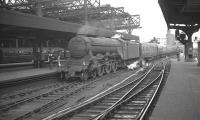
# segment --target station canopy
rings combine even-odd
[[[28,31],[29,34],[34,33],[33,28],[37,33],[38,29],[43,30],[48,30],[46,33],[50,31],[58,31],[72,33],[77,33],[77,31],[85,25],[85,20],[88,20],[92,33],[89,34],[110,37],[116,32],[113,30],[125,30],[129,33],[131,33],[133,29],[140,28],[140,15],[130,15],[129,13],[125,12],[123,7],[113,7],[109,5],[100,5],[100,0],[0,0],[0,9],[2,20],[0,20],[1,29],[0,30],[1,33],[8,33],[10,36],[10,31],[15,32],[16,34],[20,33],[24,33],[23,30]],[[27,18],[31,22],[27,22]],[[18,11],[14,14],[13,11]],[[10,12],[6,10],[12,10]],[[131,36],[134,38],[136,36]],[[33,16],[37,15],[37,17]],[[60,34],[57,35],[60,36]],[[14,23],[14,28],[13,26]]]
[[[84,24],[85,20],[89,21],[91,23],[98,23],[96,24],[103,23],[98,26],[103,26],[106,28],[113,30],[129,30],[129,32],[136,28],[140,27],[140,16],[138,15],[131,15],[128,13],[124,11],[124,7],[113,7],[107,4],[108,5],[102,5],[100,4],[101,0],[0,0],[0,7],[3,8],[11,10],[19,11],[24,13],[33,14],[37,14],[40,16],[57,19],[59,20],[71,22],[80,24]]]
[[[179,29],[184,30],[190,28],[188,29],[193,29],[193,32],[197,32],[199,28],[200,24],[200,0],[158,0],[160,6],[164,16],[166,22],[169,29]]]

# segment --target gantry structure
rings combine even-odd
[[[0,7],[2,8],[9,9],[31,14],[36,14],[39,16],[58,19],[63,21],[67,21],[81,24],[85,24],[86,22],[90,24],[97,24],[97,27],[102,27],[112,30],[125,30],[128,32],[127,33],[131,34],[132,30],[140,27],[140,16],[138,15],[131,15],[128,13],[124,11],[124,7],[112,7],[109,5],[103,5],[103,7],[100,3],[100,0],[0,0]]]

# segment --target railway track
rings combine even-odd
[[[116,76],[116,74],[109,74],[111,75],[104,76],[95,80],[91,80],[83,82],[79,81],[69,82],[63,82],[61,83],[62,85],[56,83],[39,88],[31,89],[24,91],[17,92],[13,94],[3,96],[1,99],[0,106],[0,119],[7,120],[7,119],[11,120],[18,119],[25,119],[35,114],[39,114],[44,112],[45,111],[50,111],[58,107],[63,105],[67,103],[66,99],[75,93],[79,92],[82,90],[87,88],[91,84],[95,82],[95,81],[99,81],[100,79],[111,78]],[[21,113],[19,109],[27,109],[26,112]],[[120,74],[124,72],[125,71],[119,71],[116,73]]]
[[[83,83],[79,81],[74,81],[76,82],[71,83],[71,81],[61,81],[54,83],[42,86],[43,87],[39,87],[24,89],[17,91],[15,91],[9,94],[5,94],[1,95],[0,100],[1,98],[0,105],[0,111],[13,106],[19,102],[25,101],[27,99],[31,99],[33,97],[38,97],[44,94],[38,94],[41,93],[48,94],[49,91],[51,91],[59,89],[64,89],[69,86],[72,88],[73,86],[77,86],[83,84]],[[118,71],[119,75],[122,71]],[[115,76],[111,74],[110,77],[111,77]],[[103,76],[102,78],[104,78]],[[91,82],[93,82],[92,80]]]
[[[158,77],[146,85],[142,89],[135,93],[130,96],[125,97],[125,99],[119,102],[119,103],[103,112],[101,115],[97,116],[94,120],[114,120],[118,119],[129,120],[143,120],[145,117],[148,110],[148,109],[152,103],[159,89],[164,78],[167,77],[168,71],[170,70],[166,67],[169,67],[171,63],[167,62],[164,67],[164,68],[160,73]]]
[[[1,104],[0,113],[0,119],[7,120],[7,119],[11,120],[18,119],[23,119],[35,113],[41,112],[42,110],[53,109],[52,107],[56,107],[53,105],[57,104],[58,106],[57,102],[62,102],[66,99],[65,98],[76,92],[80,90],[79,88],[88,83],[83,83],[79,81],[77,81],[75,82],[66,83],[64,84],[59,86],[55,85],[51,86],[47,86],[46,88],[42,88],[47,90],[38,91],[38,93],[32,95],[28,95],[25,97],[20,97],[17,99],[8,101]],[[18,110],[22,109],[26,109],[26,107],[28,107],[27,111],[22,113],[21,114]],[[20,96],[22,94],[16,94]],[[78,88],[74,90],[73,88]],[[51,89],[48,88],[51,87]],[[35,91],[37,91],[36,89]],[[78,86],[80,87],[77,87]],[[10,115],[12,116],[9,116]]]
[[[19,85],[23,84],[28,83],[39,80],[56,79],[57,79],[58,75],[58,73],[56,72],[52,73],[50,73],[39,75],[30,76],[22,78],[13,79],[9,81],[5,82],[0,82],[0,85],[1,89],[8,87]]]
[[[63,82],[59,84],[57,83],[56,83],[42,87],[32,89],[24,90],[18,92],[14,94],[8,95],[1,97],[0,107],[0,111],[5,111],[19,105],[19,104],[23,104],[23,103],[32,101],[33,99],[42,97],[43,96],[48,96],[48,94],[51,94],[55,92],[55,91],[64,90],[62,89],[67,89],[69,87],[73,87],[78,85],[82,83],[78,82],[70,83],[68,82]]]
[[[51,89],[55,89],[60,87],[64,87],[65,85],[70,83],[72,81],[59,81],[59,82],[56,80],[55,82],[47,85],[45,85],[41,87],[28,88],[20,90],[15,91],[10,93],[6,93],[5,95],[5,93],[0,96],[1,101],[0,102],[0,110],[4,108],[3,106],[2,108],[2,104],[9,103],[7,102],[14,101],[18,101],[18,99],[23,99],[27,97],[31,97],[29,96],[38,92],[42,92],[43,90],[43,92]],[[36,81],[38,81],[44,79],[44,80],[47,79],[58,79],[57,78],[56,74],[51,74],[53,75],[43,76],[38,77],[30,78]],[[78,83],[73,83],[78,85],[81,84],[83,83],[79,81],[75,81]],[[115,76],[115,74],[114,74],[111,73],[109,77],[111,78]],[[116,74],[120,74],[124,72],[121,70],[122,71],[117,71],[117,73]],[[25,80],[21,79],[23,80],[19,80],[19,83],[23,82]],[[103,76],[102,79],[103,79],[108,76]],[[3,87],[1,90],[3,91]],[[28,81],[27,79],[26,81]],[[11,87],[10,89],[12,89]]]
[[[107,93],[100,97],[94,98],[94,99],[81,104],[75,107],[63,112],[59,112],[58,114],[55,114],[46,118],[45,120],[62,120],[66,119],[79,120],[83,120],[98,119],[103,118],[101,117],[106,115],[104,114],[113,109],[114,108],[123,101],[130,97],[131,97],[145,88],[155,80],[159,78],[160,78],[161,75],[163,71],[164,67],[162,62],[153,66],[148,72],[137,79],[119,88]]]

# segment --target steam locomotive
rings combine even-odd
[[[69,41],[68,48],[69,52],[70,51],[71,56],[67,62],[66,63],[65,67],[61,69],[61,76],[64,78],[78,77],[82,80],[86,80],[90,77],[94,78],[97,76],[102,76],[103,74],[107,74],[111,72],[115,72],[118,68],[126,66],[128,64],[130,64],[135,61],[143,59],[144,61],[148,61],[155,58],[177,53],[177,47],[175,46],[162,47],[157,45],[158,44],[150,43],[140,43],[132,41],[128,41],[120,39],[98,37],[98,38],[79,35],[74,37]]]

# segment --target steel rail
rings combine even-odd
[[[83,89],[84,89],[91,84],[104,78],[107,76],[104,76],[95,80],[90,80],[86,82],[77,81],[69,84],[70,85],[64,85],[60,86],[53,90],[49,90],[44,93],[40,93],[39,95],[33,96],[27,99],[19,100],[21,101],[15,101],[17,102],[13,104],[9,104],[9,106],[2,108],[1,107],[0,113],[4,114],[8,112],[13,109],[12,107],[14,107],[14,111],[15,110],[15,106],[21,106],[26,105],[26,101],[28,102],[27,104],[29,104],[29,102],[37,102],[35,103],[44,102],[45,100],[45,104],[42,104],[40,107],[35,108],[31,111],[30,112],[28,111],[22,115],[16,115],[19,116],[14,119],[23,119],[31,116],[44,111],[51,109],[58,105],[61,105],[58,103],[62,103],[63,105],[63,100],[71,95],[80,91]],[[114,77],[114,74],[108,74],[111,75],[106,77],[113,77]],[[123,73],[123,71],[119,71],[118,73]],[[64,88],[68,86],[70,87],[67,89]],[[71,88],[74,88],[74,90],[69,89]],[[79,85],[79,87],[73,87],[76,86]],[[62,90],[61,91],[61,92],[58,91]],[[1,120],[1,115],[0,118]]]
[[[24,99],[29,97],[34,94],[44,90],[47,89],[55,88],[60,87],[63,83],[62,84],[54,83],[55,84],[46,85],[42,87],[25,89],[24,91],[24,89],[13,93],[12,94],[4,95],[1,97],[0,98],[1,99],[0,106],[0,111],[8,105],[13,103],[14,102],[20,101]]]
[[[99,118],[98,116],[95,120],[98,120],[106,114],[108,114],[108,112],[109,112],[113,109],[119,104],[121,104],[121,102],[129,98],[130,96],[130,94],[136,95],[138,92],[138,91],[132,91],[136,88],[133,88],[131,89],[117,102],[110,107],[106,110],[104,111],[105,112],[100,115],[99,114]],[[159,74],[155,79],[155,80],[159,78],[161,74],[161,71]],[[141,83],[142,81],[139,83],[137,84],[138,86],[136,87],[140,87],[139,86],[139,84],[143,84]],[[139,89],[142,89],[140,90],[139,91],[139,92],[144,89],[143,87],[143,89],[139,88]],[[132,92],[136,92],[137,93],[132,93]]]
[[[126,98],[124,99],[126,100],[121,101],[117,104],[112,107],[113,108],[110,108],[103,113],[101,115],[94,119],[95,120],[101,120],[105,119],[107,115],[111,112],[112,112],[112,109],[113,111],[116,107],[120,107],[118,106],[130,99],[138,94],[149,86],[159,78],[160,78],[160,77],[162,74],[162,72],[160,72],[159,76],[151,82],[146,86],[132,95],[130,97]]]
[[[69,107],[60,111],[45,118],[42,120],[51,120],[59,117],[66,114],[67,112],[73,109],[75,109],[79,107],[86,105],[84,104],[89,104],[91,102],[96,100],[101,97],[104,97],[102,96],[110,91],[113,91],[115,87],[116,87],[122,84],[126,81],[131,77],[135,75],[139,72],[141,71],[139,69],[136,73],[131,75],[120,82],[111,87],[104,91],[96,95],[91,98],[90,98],[87,100],[79,104],[72,107]],[[142,77],[141,75],[140,77]]]
[[[168,61],[164,67],[163,73],[160,81],[159,82],[159,83],[152,97],[147,106],[143,111],[139,118],[139,120],[143,120],[143,119],[147,112],[150,107],[150,106],[153,102],[153,100],[154,100],[156,95],[157,95],[159,88],[160,88],[165,76],[166,71],[167,73],[166,66],[168,63]]]
[[[41,93],[35,96],[32,96],[32,97],[20,100],[7,105],[8,106],[4,105],[4,107],[0,109],[0,114],[2,115],[8,113],[14,109],[16,109],[16,107],[18,107],[22,105],[22,106],[27,103],[34,102],[43,104],[39,107],[35,108],[31,111],[26,113],[23,114],[25,115],[21,115],[13,119],[22,119],[27,117],[36,112],[40,112],[38,111],[48,108],[47,106],[48,106],[55,102],[56,101],[60,100],[61,99],[66,96],[68,96],[73,93],[71,92],[69,93],[69,89],[73,87],[72,86],[75,88],[74,86],[80,85],[81,84],[73,83],[69,83],[71,84],[61,86],[55,89],[46,91],[45,93]],[[45,100],[46,101],[45,103],[41,102]],[[0,117],[1,120],[1,117],[5,118],[2,116],[1,116]],[[68,92],[65,93],[65,91],[68,91]],[[79,89],[78,87],[77,89]],[[49,98],[51,99],[48,99]]]
[[[152,81],[147,85],[143,88],[129,97],[122,101],[114,106],[110,108],[100,115],[93,120],[102,120],[107,119],[108,115],[113,113],[110,113],[114,111],[115,110],[116,112],[117,107],[119,107],[126,102],[136,96],[141,93],[148,88],[150,88],[151,85],[157,81],[160,80],[156,90],[155,91],[152,98],[149,103],[145,106],[148,106],[144,108],[143,109],[139,114],[138,116],[140,116],[137,118],[133,118],[135,119],[139,119],[139,117],[142,116],[141,119],[142,119],[146,112],[153,100],[153,99],[155,96],[158,90],[163,79],[163,77],[165,69],[165,65],[164,64],[164,69],[162,70],[157,78]]]
[[[48,94],[52,94],[54,92],[59,92],[57,91],[62,90],[69,87],[71,85],[64,85],[66,86],[62,86],[53,90],[48,91],[44,93],[40,94],[36,96],[35,96],[25,99],[17,101],[14,102],[9,104],[10,105],[3,105],[2,107],[1,109],[0,107],[0,111],[5,111],[11,109],[11,108],[16,106],[20,104],[22,104],[26,102],[30,102],[34,100],[35,99],[45,96],[48,96]],[[7,106],[5,107],[3,107],[3,106]]]
[[[115,92],[123,89],[127,87],[126,86],[131,84],[135,81],[139,80],[143,80],[153,69],[155,65],[147,72],[147,73],[141,76],[137,79],[125,85],[124,85],[121,87],[117,89],[115,89],[105,94],[105,91],[103,94],[105,95],[99,96],[101,97],[96,97],[92,99],[89,101],[83,103],[67,111],[58,113],[58,114],[53,115],[46,118],[43,120],[47,120],[58,119],[62,117],[67,115],[67,116],[75,114],[77,114],[75,113],[81,110],[85,108],[83,107],[90,106],[92,104],[93,104],[114,93]],[[127,91],[124,95],[123,93],[123,96],[126,95]],[[118,102],[120,98],[122,98],[121,96],[117,101]]]

